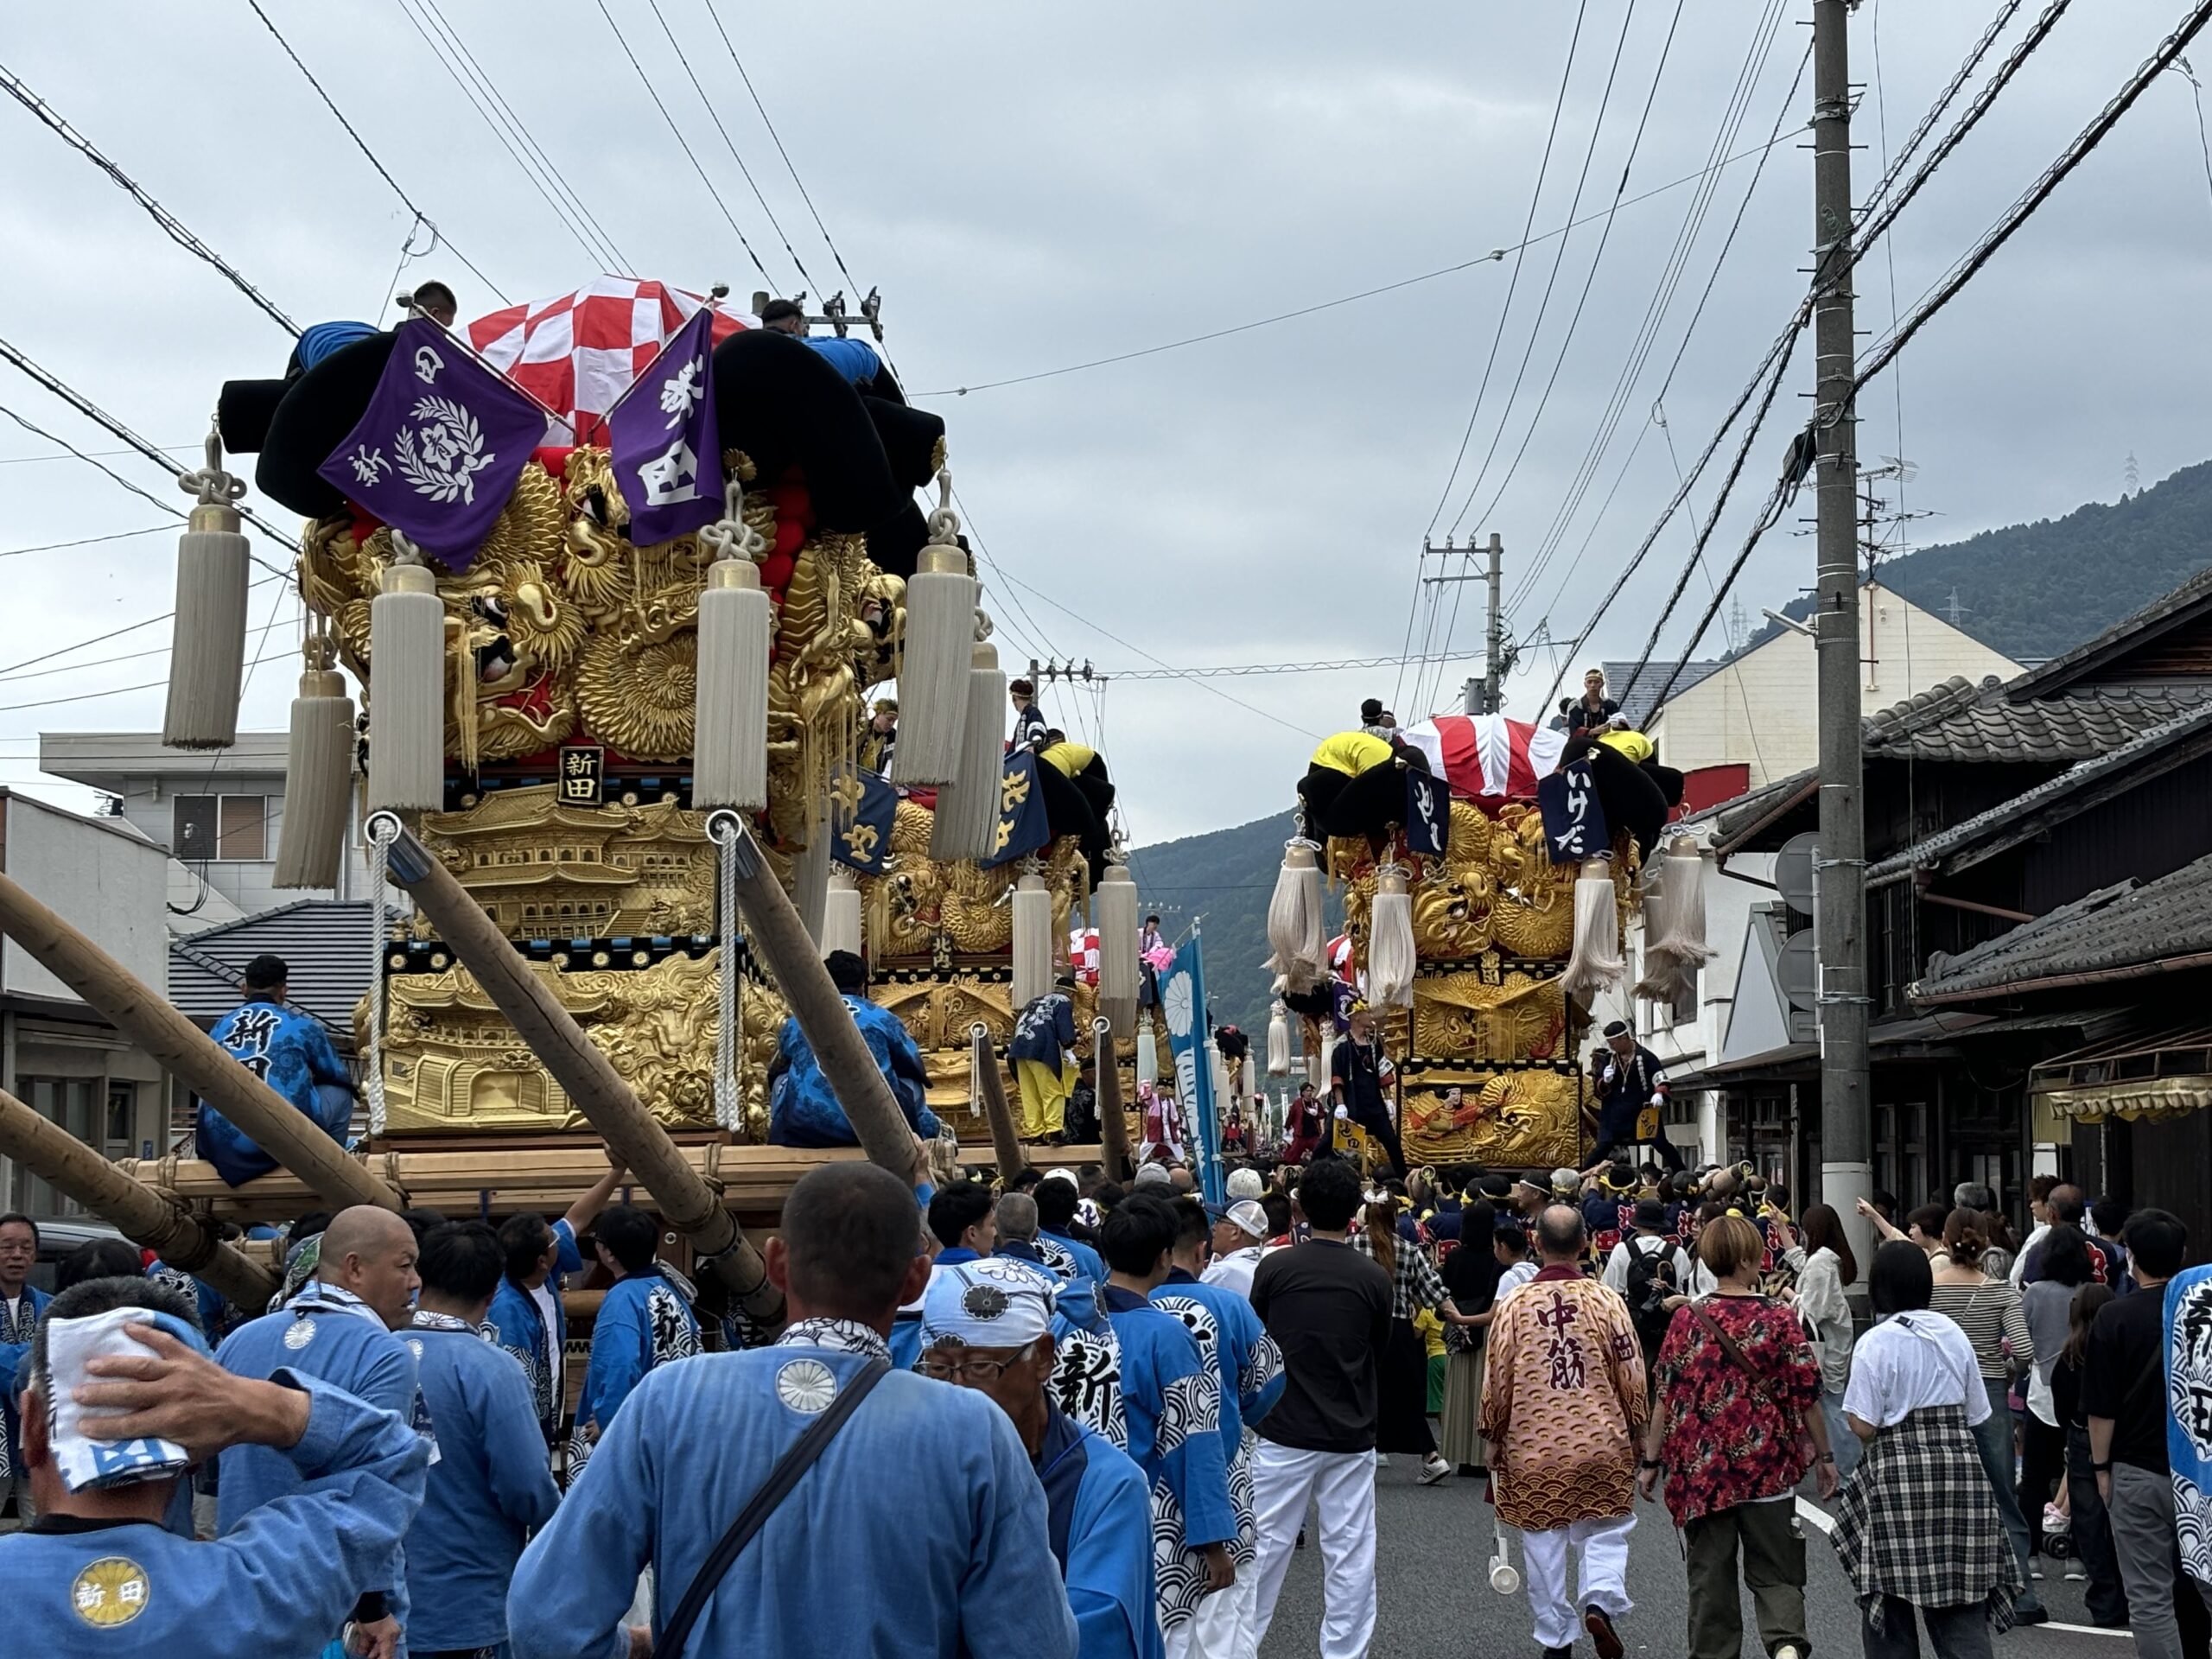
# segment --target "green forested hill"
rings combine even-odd
[[[1926,610],[1945,616],[1955,588],[1961,629],[2015,660],[2047,660],[2080,644],[2212,564],[2212,461],[2180,469],[2157,485],[2112,504],[2089,503],[2059,519],[2009,526],[1886,561],[1878,568],[1880,581]],[[1809,614],[1814,600],[1808,594],[1783,607],[1784,613],[1800,620]]]

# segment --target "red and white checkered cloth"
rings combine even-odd
[[[1068,944],[1071,970],[1078,982],[1094,988],[1099,984],[1100,967],[1099,932],[1096,929],[1077,928],[1071,931]]]
[[[1554,770],[1567,739],[1566,734],[1498,715],[1440,715],[1404,729],[1405,741],[1427,756],[1433,774],[1446,779],[1452,793],[1494,810],[1509,801],[1533,801],[1540,779]]]
[[[467,323],[465,334],[482,358],[573,425],[575,442],[605,439],[598,423],[673,335],[706,302],[705,296],[653,281],[602,276],[583,289],[553,298],[506,307]],[[717,343],[740,329],[760,327],[758,319],[724,306],[718,307],[712,335]],[[570,441],[556,432],[549,442]]]

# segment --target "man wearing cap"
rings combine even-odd
[[[1350,1120],[1378,1142],[1388,1158],[1392,1173],[1402,1173],[1407,1166],[1398,1134],[1391,1118],[1386,1093],[1393,1077],[1392,1065],[1383,1052],[1374,1012],[1364,1001],[1354,1001],[1347,1019],[1347,1037],[1335,1046],[1331,1058],[1333,1102]]]
[[[213,1042],[344,1146],[356,1097],[353,1078],[320,1020],[287,1000],[289,967],[282,957],[263,953],[247,963],[243,975],[245,1001],[212,1027]],[[277,1162],[204,1101],[197,1108],[196,1138],[200,1156],[208,1160],[227,1184],[235,1186],[278,1168]]]
[[[1670,1092],[1663,1065],[1650,1051],[1637,1042],[1627,1024],[1615,1020],[1603,1028],[1609,1055],[1597,1082],[1601,1098],[1597,1151],[1600,1160],[1628,1156],[1635,1147],[1651,1144],[1669,1170],[1681,1167],[1681,1155],[1665,1135],[1664,1116]]]
[[[1004,1256],[962,1265],[933,1276],[922,1300],[920,1374],[980,1392],[995,1401],[1014,1425],[1045,1491],[1051,1542],[1076,1623],[1081,1659],[1160,1659],[1164,1650],[1156,1613],[1150,1500],[1144,1476],[1134,1461],[1096,1430],[1065,1414],[1052,1397],[1059,1281],[1017,1260]]]
[[[1212,1259],[1200,1275],[1203,1284],[1220,1287],[1248,1299],[1269,1231],[1265,1207],[1257,1199],[1243,1198],[1224,1206],[1206,1206],[1213,1223],[1211,1231]]]
[[[526,1548],[508,1595],[509,1627],[515,1659],[621,1653],[620,1630],[643,1567],[652,1564],[662,1607],[679,1606],[734,1516],[801,1435],[852,1389],[869,1389],[751,1541],[711,1584],[686,1653],[868,1655],[873,1659],[932,1659],[954,1652],[1075,1659],[1078,1633],[1052,1553],[1046,1499],[1014,1422],[987,1398],[888,1366],[886,1339],[897,1308],[923,1294],[931,1263],[919,1251],[913,1192],[903,1179],[866,1162],[838,1162],[811,1170],[793,1185],[763,1253],[766,1276],[786,1297],[790,1322],[774,1344],[658,1366],[639,1383],[550,1522]]]
[[[267,1381],[234,1376],[208,1359],[188,1301],[169,1287],[138,1277],[87,1280],[60,1295],[33,1339],[29,1385],[23,1395],[23,1453],[42,1521],[36,1530],[0,1537],[0,1596],[12,1654],[159,1654],[165,1659],[226,1659],[238,1654],[310,1655],[334,1638],[361,1588],[384,1570],[421,1504],[429,1448],[402,1415],[374,1407],[315,1376],[283,1368]],[[251,1529],[203,1543],[163,1526],[188,1463],[251,1444],[288,1463],[295,1487],[259,1510]],[[117,1414],[87,1419],[78,1407]]]
[[[1672,1298],[1686,1294],[1693,1283],[1694,1265],[1687,1250],[1668,1236],[1668,1206],[1657,1198],[1637,1199],[1632,1207],[1632,1232],[1611,1248],[1602,1274],[1604,1283],[1625,1299],[1649,1369],[1673,1317]]]
[[[1281,1352],[1243,1293],[1203,1281],[1211,1230],[1206,1210],[1193,1198],[1176,1201],[1176,1232],[1166,1279],[1151,1293],[1152,1304],[1181,1318],[1220,1376],[1219,1433],[1229,1476],[1229,1493],[1237,1527],[1230,1553],[1238,1570],[1236,1584],[1199,1602],[1195,1618],[1168,1639],[1169,1651],[1179,1659],[1247,1659],[1257,1652],[1254,1623],[1257,1582],[1253,1569],[1256,1539],[1250,1459],[1256,1434],[1250,1427],[1270,1411],[1286,1388]]]

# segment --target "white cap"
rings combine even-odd
[[[1226,1192],[1231,1200],[1247,1199],[1256,1200],[1261,1197],[1265,1186],[1257,1169],[1240,1168],[1229,1173],[1226,1183]]]

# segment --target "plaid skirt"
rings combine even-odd
[[[2012,1600],[2025,1587],[1961,1405],[1923,1408],[1877,1434],[1839,1493],[1833,1543],[1864,1605],[1885,1593],[1921,1607],[1942,1608],[1986,1603],[1999,1632],[2011,1628]]]

